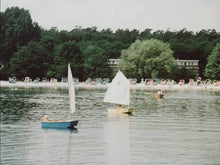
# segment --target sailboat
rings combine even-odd
[[[116,108],[112,108],[108,109],[108,112],[113,113],[122,113],[129,114],[133,112],[133,109],[129,107],[130,104],[130,94],[129,81],[120,70],[118,72],[112,81],[112,82],[107,91],[104,98],[103,102],[116,104],[120,106]],[[124,105],[129,106],[126,108],[122,107],[121,105]]]
[[[63,129],[68,129],[66,128],[74,129],[76,125],[77,127],[78,121],[76,120],[72,120],[72,115],[75,111],[75,91],[74,84],[73,80],[72,73],[70,66],[70,64],[68,64],[68,81],[69,95],[69,99],[70,115],[70,120],[52,120],[47,118],[47,116],[45,116],[43,121],[41,123],[41,127],[44,128],[48,128]]]

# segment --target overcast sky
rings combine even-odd
[[[159,30],[168,30],[173,31],[180,30],[184,28],[188,30],[196,32],[205,29],[214,29],[218,32],[220,32],[220,0],[1,0],[1,10],[3,13],[7,7],[17,6],[29,10],[33,21],[38,23],[42,27],[48,29],[52,27],[58,27],[59,30],[71,30],[75,28],[75,26],[80,26],[84,28],[95,26],[100,30],[110,28],[114,31],[118,29],[136,29],[140,31],[149,28],[154,31]]]

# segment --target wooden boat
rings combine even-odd
[[[157,94],[159,93],[155,94],[155,97],[158,99],[163,98],[164,95],[162,94]]]
[[[43,119],[45,120],[41,122],[41,127],[44,128],[48,128],[63,129],[68,129],[66,128],[74,129],[76,125],[77,127],[78,121],[76,120],[72,120],[72,115],[75,111],[75,91],[74,84],[73,80],[72,73],[70,66],[70,64],[68,64],[68,80],[69,96],[70,113],[70,120],[55,120]]]
[[[129,114],[133,112],[133,108],[131,108],[129,107],[130,103],[130,94],[129,81],[124,75],[121,71],[119,71],[114,78],[105,95],[103,102],[115,104],[129,106],[126,108],[122,107],[118,108],[112,108],[108,109],[108,112],[111,113],[116,113]]]
[[[133,112],[133,108],[109,108],[108,111],[110,113],[123,114],[131,114]]]

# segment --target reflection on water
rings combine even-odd
[[[129,120],[129,115],[123,114],[108,114],[107,122],[105,123],[104,124],[104,129],[106,149],[107,154],[108,162],[111,162],[111,164],[124,164],[126,165],[131,163],[130,160],[131,157],[130,152],[130,145]]]
[[[41,125],[40,121],[45,114],[52,118],[65,119],[69,116],[68,92],[67,88],[18,88],[18,90],[12,90],[9,88],[1,88],[1,164],[85,164],[192,164],[218,164],[220,161],[220,99],[220,92],[197,90],[177,90],[163,91],[165,95],[163,99],[155,99],[155,90],[131,90],[131,98],[132,106],[135,110],[133,116],[123,115],[112,115],[107,113],[107,109],[109,105],[102,102],[106,89],[76,89],[76,111],[73,118],[79,120],[78,130],[69,130],[41,129]]]

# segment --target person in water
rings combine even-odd
[[[122,105],[118,105],[118,108],[121,109],[123,108]]]
[[[162,90],[160,88],[157,93],[158,94],[162,94]]]

